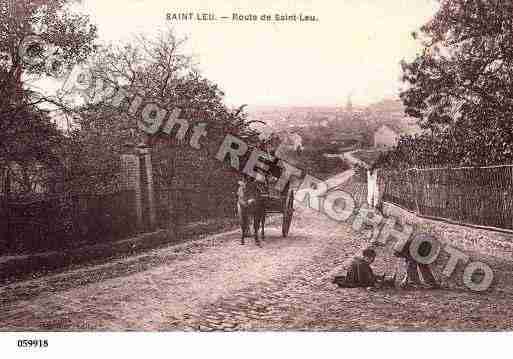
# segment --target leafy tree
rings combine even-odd
[[[95,48],[94,41],[96,37],[96,27],[90,23],[88,16],[72,13],[68,6],[77,1],[69,0],[3,0],[0,4],[0,56],[3,60],[0,67],[1,79],[1,101],[2,115],[8,115],[14,105],[16,109],[23,105],[38,104],[45,101],[56,102],[39,93],[22,86],[23,81],[38,79],[45,76],[54,75],[61,70],[68,69],[75,64],[84,62]]]
[[[115,167],[119,160],[119,154],[126,150],[125,144],[145,142],[153,147],[153,166],[158,187],[194,185],[201,187],[215,186],[220,181],[225,181],[227,177],[222,175],[222,166],[213,158],[226,133],[232,133],[254,142],[257,134],[250,127],[242,107],[237,110],[228,109],[223,101],[224,93],[212,82],[204,77],[196,70],[193,58],[183,51],[184,39],[177,38],[171,30],[153,37],[137,36],[128,46],[107,46],[100,49],[92,61],[92,84],[83,95],[85,103],[80,110],[78,138],[85,143],[79,148],[90,151],[82,155],[95,160],[83,165],[97,168]],[[138,129],[138,123],[141,119],[141,111],[147,103],[154,103],[169,112],[176,108],[181,109],[180,117],[188,120],[191,128],[200,122],[207,124],[207,136],[201,139],[202,149],[198,151],[188,145],[190,134],[182,141],[176,140],[175,131],[169,135],[159,134],[148,136]],[[138,112],[129,112],[133,98],[140,94],[144,97]],[[112,103],[112,98],[121,90],[126,91],[128,98],[120,105]],[[86,145],[92,141],[97,144],[93,146]]]
[[[35,190],[37,185],[46,188],[51,187],[52,173],[60,169],[61,157],[61,149],[64,143],[65,139],[61,131],[57,129],[55,125],[51,123],[48,114],[43,111],[33,111],[29,107],[15,112],[0,122],[0,131],[2,138],[0,145],[0,178],[4,179],[3,192],[16,192],[26,195]]]
[[[513,160],[513,78],[513,2],[509,0],[439,0],[440,6],[432,20],[422,27],[420,33],[413,36],[423,41],[424,49],[412,62],[402,62],[403,80],[408,87],[400,94],[408,114],[419,119],[420,125],[431,133],[411,142],[410,147],[427,146],[423,151],[441,154],[439,162],[450,160],[455,164],[475,165],[505,163]],[[404,141],[399,152],[408,147]],[[436,160],[430,154],[430,161]]]
[[[49,110],[69,110],[62,101],[45,93],[35,91],[31,83],[70,68],[74,65],[85,61],[95,47],[96,29],[89,21],[88,17],[71,12],[69,6],[76,1],[66,0],[1,0],[0,5],[0,172],[3,178],[11,178],[18,172],[26,173],[22,192],[28,192],[33,187],[27,179],[34,177],[29,174],[30,170],[48,174],[53,170],[62,165],[60,156],[64,142],[63,135],[52,122]],[[10,171],[13,176],[7,176]]]

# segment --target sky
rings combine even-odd
[[[100,41],[116,43],[127,41],[136,33],[157,34],[159,30],[167,26],[173,27],[179,36],[188,35],[187,52],[195,56],[202,74],[217,83],[226,95],[226,102],[231,105],[339,106],[345,104],[349,95],[355,105],[364,105],[396,96],[400,87],[400,60],[413,58],[420,48],[420,44],[411,38],[411,33],[431,18],[436,10],[436,2],[432,0],[348,0],[326,1],[298,0],[225,0],[221,1],[193,0],[84,0],[80,6],[80,11],[90,14],[92,21],[98,25]],[[232,13],[261,15],[266,14],[305,14],[317,16],[318,22],[231,21]],[[214,13],[218,21],[167,21],[166,13]],[[229,16],[228,20],[221,20],[220,16]]]

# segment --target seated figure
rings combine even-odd
[[[354,257],[351,262],[350,266],[345,277],[343,276],[336,276],[333,280],[334,283],[341,287],[347,288],[364,287],[373,287],[376,283],[376,278],[370,265],[374,262],[377,253],[372,249],[364,249],[362,257]]]

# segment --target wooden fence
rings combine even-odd
[[[382,171],[380,177],[380,187],[382,188],[384,201],[396,204],[422,216],[451,220],[459,223],[508,229],[513,229],[513,165],[503,166],[475,167],[411,169],[404,171]]]

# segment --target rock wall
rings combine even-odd
[[[506,233],[450,223],[442,221],[433,220],[420,217],[413,213],[390,203],[383,202],[383,215],[396,217],[399,223],[416,225],[416,227],[420,229],[424,228],[435,235],[443,243],[471,252],[477,252],[491,256],[513,261],[513,234]]]

